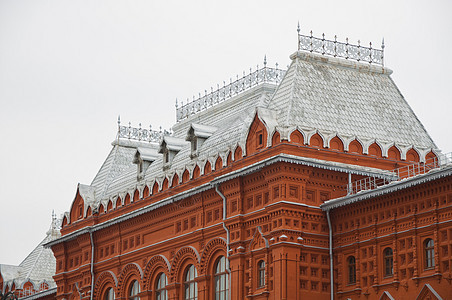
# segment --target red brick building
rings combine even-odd
[[[447,156],[442,155],[391,79],[391,70],[383,66],[383,51],[370,48],[299,35],[299,49],[291,56],[292,62],[286,72],[266,66],[176,109],[177,121],[170,132],[160,132],[118,124],[118,133],[110,153],[90,185],[79,184],[69,212],[64,215],[60,238],[47,244],[53,250],[56,260],[57,299],[399,299],[452,299],[451,255],[452,249],[452,166]]]

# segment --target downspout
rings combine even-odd
[[[327,219],[329,230],[329,247],[330,267],[330,291],[331,291],[330,295],[330,299],[333,300],[334,300],[334,283],[333,264],[333,257],[332,238],[332,230],[329,212],[329,208],[326,212]]]
[[[227,210],[227,205],[226,198],[221,192],[219,189],[219,184],[215,184],[215,190],[220,197],[222,198],[223,202],[223,220],[222,224],[224,229],[225,229],[227,236],[227,258],[226,262],[227,264],[226,269],[229,275],[229,281],[228,279],[229,286],[228,299],[230,300],[232,291],[231,290],[231,272],[229,266],[229,252],[230,234],[229,230],[225,224],[225,221],[227,217],[226,208]]]
[[[94,286],[94,269],[93,271],[94,265],[94,245],[92,233],[91,229],[89,229],[90,238],[91,246],[91,260],[90,264],[91,280],[91,285],[90,300],[93,300]]]

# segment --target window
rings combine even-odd
[[[140,291],[140,287],[138,281],[136,280],[134,280],[131,284],[130,286],[128,296],[129,294],[129,300],[138,300],[141,298],[136,295],[138,295]]]
[[[158,280],[156,284],[156,300],[167,300],[168,298],[166,287],[167,285],[167,277],[165,273],[161,273],[158,278]]]
[[[434,247],[434,241],[431,239],[426,239],[424,242],[425,263],[425,269],[435,268]]]
[[[186,274],[185,272],[184,291],[184,299],[189,300],[197,300],[198,298],[197,293],[198,295],[197,286],[197,282],[194,280],[197,276],[197,271],[194,265],[190,265],[187,269]]]
[[[115,297],[113,288],[109,287],[111,288],[108,288],[104,296],[104,300],[114,300]]]
[[[228,299],[228,286],[229,288],[228,275],[226,269],[227,259],[223,256],[221,256],[217,261],[215,267],[215,300],[224,300]]]
[[[265,262],[262,260],[258,262],[258,277],[257,275],[258,281],[258,285],[257,283],[258,288],[261,288],[265,286]]]
[[[390,247],[384,249],[384,271],[385,277],[388,277],[393,275],[393,251]]]
[[[356,261],[354,256],[350,256],[347,260],[348,266],[348,283],[351,284],[355,284],[356,282]]]

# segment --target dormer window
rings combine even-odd
[[[191,143],[191,154],[190,156],[192,159],[198,156],[198,154],[199,150],[202,145],[217,129],[216,127],[209,126],[192,123],[189,129],[186,137],[186,141],[190,141]]]
[[[150,147],[149,148],[145,147],[138,147],[134,157],[133,162],[135,164],[137,164],[137,180],[140,181],[144,179],[147,168],[157,159],[158,155],[157,149],[157,145],[150,145]]]
[[[163,168],[164,170],[169,169],[173,159],[182,148],[188,144],[187,142],[182,139],[170,136],[164,136],[162,141],[161,141],[159,149],[159,153],[163,153]]]

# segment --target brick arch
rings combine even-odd
[[[124,200],[124,205],[127,205],[131,203],[131,198],[129,193],[127,193]]]
[[[118,196],[116,200],[115,208],[121,207],[122,205],[122,201],[120,196]]]
[[[136,188],[133,195],[133,202],[140,200],[140,190],[137,188]]]
[[[199,269],[200,262],[200,258],[199,254],[195,248],[191,246],[185,246],[178,250],[174,257],[171,265],[170,274],[170,282],[177,282],[181,280],[183,275],[183,271],[188,264],[191,263],[195,266],[199,275],[200,267]]]
[[[237,146],[234,153],[234,161],[238,160],[242,158],[243,158],[243,152],[241,147],[239,146]]]
[[[232,164],[232,152],[230,151],[227,156],[226,161],[226,165],[229,166]]]
[[[168,179],[169,178],[165,177],[162,183],[161,188],[160,190],[163,191],[168,189],[169,183]]]
[[[117,291],[118,281],[115,274],[111,271],[105,271],[100,274],[96,280],[94,288],[94,299],[102,299],[101,297],[103,292],[104,292],[106,287],[111,286],[115,290],[115,294],[117,294]]]
[[[174,174],[172,180],[171,187],[173,187],[177,185],[178,185],[179,181],[179,176],[176,174]]]
[[[342,152],[344,152],[344,144],[342,140],[337,136],[336,136],[331,139],[329,144],[330,146],[330,150]]]
[[[401,153],[399,149],[395,146],[393,146],[388,149],[388,159],[397,160],[401,160]]]
[[[222,158],[219,155],[215,162],[215,170],[218,170],[222,168],[223,164]]]
[[[136,263],[128,263],[122,270],[118,280],[117,290],[118,292],[117,297],[122,297],[126,295],[127,293],[127,289],[128,285],[131,280],[131,279],[135,279],[139,282],[141,289],[143,288],[142,281],[143,276],[143,272],[140,266]]]
[[[157,193],[158,193],[159,189],[157,180],[156,182],[155,180],[152,188],[152,193],[153,195]]]
[[[220,237],[217,237],[212,239],[208,241],[202,253],[200,264],[200,274],[207,274],[208,270],[210,270],[219,252],[220,252],[226,256],[227,256],[227,243],[225,239]]]
[[[68,219],[66,215],[64,215],[62,222],[62,227],[66,226],[68,223]]]
[[[156,274],[157,275],[162,272],[166,274],[169,280],[169,275],[171,270],[171,266],[168,260],[165,256],[161,255],[155,255],[150,259],[146,265],[144,273],[143,282],[143,289],[146,290],[151,290],[153,286],[153,282],[155,281]]]
[[[349,149],[348,152],[351,153],[359,154],[363,154],[363,145],[356,139],[354,139],[354,140],[350,142],[348,149]]]
[[[415,162],[419,162],[420,160],[420,156],[418,152],[413,148],[411,148],[411,149],[407,151],[406,156],[406,161]]]
[[[304,137],[302,133],[297,129],[290,134],[290,142],[296,144],[303,145],[304,143]]]
[[[146,185],[143,191],[143,198],[145,198],[149,196],[150,194],[150,190],[148,186]]]
[[[209,160],[207,160],[204,167],[204,174],[207,174],[211,172],[212,170],[211,164]]]
[[[192,178],[195,179],[199,177],[200,177],[200,168],[197,164],[193,170],[193,174]]]
[[[182,175],[182,183],[188,182],[190,178],[190,173],[188,169],[185,169]]]
[[[280,134],[278,131],[275,131],[272,137],[272,146],[274,146],[281,143],[281,139]]]
[[[368,155],[381,158],[382,156],[382,150],[380,146],[376,143],[373,143],[369,146],[368,151]]]
[[[315,133],[317,134],[312,135],[309,140],[309,146],[311,147],[320,148],[324,148],[323,145],[324,145],[324,141],[322,137],[319,133]]]

